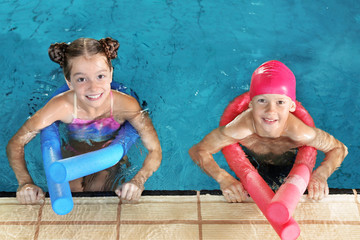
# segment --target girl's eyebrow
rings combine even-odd
[[[73,75],[74,77],[80,75],[85,75],[87,74],[80,72],[78,72]],[[103,72],[106,72],[108,70],[104,69],[102,70],[100,70],[95,73],[98,74]]]

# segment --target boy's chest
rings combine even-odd
[[[268,154],[275,155],[281,155],[290,150],[299,147],[294,141],[287,137],[271,138],[267,138],[259,137],[258,135],[254,134],[240,141],[240,144],[244,146],[251,151],[258,155],[264,155]]]

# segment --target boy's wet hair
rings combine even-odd
[[[65,78],[70,81],[71,64],[69,63],[71,59],[76,57],[83,56],[92,56],[96,54],[103,54],[107,59],[107,63],[110,69],[112,68],[111,59],[117,58],[117,53],[120,43],[116,40],[108,37],[100,40],[90,39],[92,38],[80,38],[76,40],[69,44],[65,43],[59,43],[51,44],[48,50],[48,53],[51,60],[59,64],[63,70]]]

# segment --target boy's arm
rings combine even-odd
[[[329,178],[336,169],[339,168],[344,159],[348,153],[347,147],[342,143],[331,135],[324,131],[320,129],[316,128],[312,128],[314,132],[313,136],[307,145],[314,147],[319,150],[325,153],[325,157],[323,161],[320,166],[316,170],[317,174],[318,174],[325,178]]]
[[[346,146],[342,143],[326,132],[316,128],[306,127],[300,127],[302,134],[305,140],[301,141],[304,145],[311,146],[325,153],[325,157],[323,161],[319,167],[313,171],[308,187],[308,197],[316,200],[320,200],[329,194],[329,190],[327,180],[337,168],[339,168],[341,164],[346,156],[348,152]]]
[[[224,127],[219,127],[211,132],[207,135],[197,144],[192,147],[189,151],[190,156],[197,165],[206,173],[220,183],[223,178],[229,175],[225,170],[221,169],[214,159],[212,155],[220,151],[223,147],[237,142],[236,140],[228,137],[224,135],[223,131]]]
[[[189,153],[194,162],[201,167],[204,172],[216,180],[219,184],[224,196],[228,202],[240,202],[247,199],[247,194],[242,185],[242,184],[233,177],[216,163],[212,155],[218,152],[224,147],[235,143],[239,141],[239,140],[229,136],[228,132],[234,131],[230,129],[234,126],[229,125],[224,127],[220,127],[214,130],[204,137],[204,139],[190,149]]]

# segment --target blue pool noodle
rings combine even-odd
[[[58,122],[55,122],[42,130],[40,135],[43,160],[48,189],[51,201],[52,207],[55,213],[59,215],[64,215],[70,212],[73,208],[73,201],[69,183],[67,180],[60,183],[55,182],[50,175],[50,167],[55,163],[62,160],[60,136],[58,128]],[[96,162],[106,162],[107,158],[111,158],[111,164],[116,159],[115,165],[127,152],[130,147],[138,138],[138,134],[131,124],[126,121],[119,131],[117,136],[108,147],[92,152],[95,155],[87,156],[85,165],[79,166],[76,161],[83,158],[82,155],[72,157],[72,163],[68,164],[70,167],[68,172],[76,172],[83,167],[90,165],[88,160],[90,160],[94,163],[88,172],[97,172],[98,167],[96,166]],[[110,88],[126,93],[130,90],[130,94],[138,100],[138,98],[134,92],[121,84],[113,81]],[[52,97],[69,89],[66,84],[56,90]],[[97,154],[95,153],[101,150],[101,154]],[[118,157],[113,158],[114,154]]]
[[[57,123],[53,123],[53,124],[49,126],[41,131],[41,145],[42,151],[43,161],[47,183],[53,211],[59,215],[64,215],[68,213],[72,210],[73,206],[73,201],[71,192],[69,182],[59,183],[54,182],[50,176],[48,170],[51,164],[62,158],[61,151],[61,147],[59,133]]]
[[[53,181],[57,183],[69,182],[69,181],[92,174],[108,168],[118,163],[138,137],[137,133],[131,125],[130,123],[126,122],[121,128],[116,138],[110,145],[105,148],[96,151],[90,152],[80,155],[71,157],[57,161],[51,164],[48,171]],[[125,139],[127,141],[122,141],[121,139]]]

